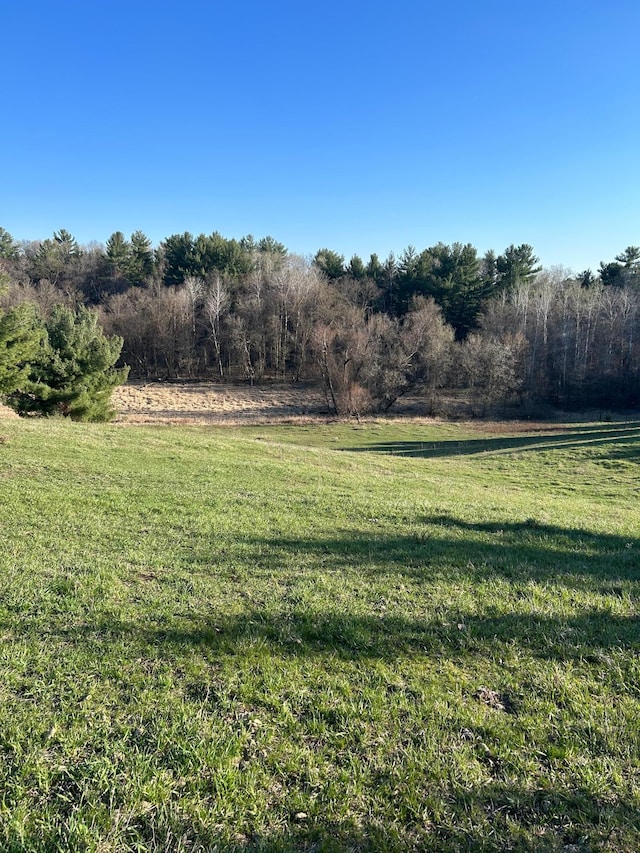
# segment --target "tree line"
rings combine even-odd
[[[463,394],[477,413],[500,401],[568,407],[636,407],[640,400],[640,248],[630,246],[613,259],[576,275],[560,268],[543,270],[530,244],[510,245],[500,255],[490,251],[481,256],[471,244],[436,244],[419,252],[412,246],[381,261],[374,253],[366,262],[355,254],[350,260],[326,247],[307,259],[292,254],[273,237],[228,239],[219,234],[172,234],[155,248],[144,232],[114,232],[105,244],[80,245],[65,229],[42,241],[20,243],[0,227],[0,304],[5,330],[0,326],[0,370],[7,361],[9,328],[21,311],[51,344],[52,328],[66,310],[66,327],[94,324],[94,337],[110,347],[111,363],[103,368],[110,381],[122,380],[125,363],[134,377],[149,379],[277,380],[322,382],[330,411],[343,415],[389,410],[403,394],[420,391],[435,412],[445,390]],[[0,392],[16,404],[21,392],[23,411],[34,390],[3,390],[0,372]],[[38,378],[32,368],[27,372],[33,385]],[[20,367],[23,385],[28,359]]]

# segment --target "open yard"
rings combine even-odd
[[[0,845],[2,851],[222,851],[539,851],[637,853],[640,842],[640,421],[524,427],[411,422],[351,424],[303,422],[299,423],[232,426],[139,424],[90,425],[6,418],[0,421]]]

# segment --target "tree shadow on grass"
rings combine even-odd
[[[374,659],[389,660],[416,653],[441,658],[495,654],[497,645],[514,645],[533,656],[543,659],[566,661],[606,662],[608,653],[615,649],[640,650],[639,621],[637,617],[612,615],[610,611],[593,609],[571,617],[546,617],[524,612],[480,615],[458,610],[437,620],[402,617],[395,615],[358,614],[334,611],[250,609],[240,615],[219,617],[207,622],[179,623],[171,627],[134,626],[125,624],[107,625],[105,630],[137,634],[153,645],[169,644],[175,646],[200,644],[232,655],[243,645],[258,643],[283,656],[297,656],[330,654],[345,659]]]
[[[533,519],[521,521],[467,522],[445,514],[423,516],[413,527],[413,532],[403,535],[348,533],[327,538],[282,537],[245,537],[237,541],[255,551],[252,560],[255,570],[276,574],[297,563],[317,565],[318,571],[351,570],[368,576],[395,575],[426,583],[448,578],[483,581],[501,579],[523,584],[529,581],[607,593],[624,583],[640,581],[640,539],[540,523]],[[192,555],[194,562],[204,570],[215,567],[215,553],[204,542]]]
[[[226,600],[233,602],[233,612],[222,610],[203,616],[200,608],[192,615],[185,606],[170,615],[154,616],[150,609],[135,623],[107,613],[71,624],[63,623],[64,614],[43,621],[26,616],[21,620],[24,631],[43,631],[80,643],[87,637],[98,645],[120,637],[175,654],[183,646],[201,645],[221,655],[235,655],[240,644],[263,644],[279,656],[332,654],[350,659],[369,658],[391,659],[408,654],[460,657],[465,654],[494,655],[497,644],[515,644],[534,656],[556,660],[599,659],[613,649],[640,649],[640,621],[632,603],[640,587],[639,540],[528,521],[470,523],[443,514],[423,518],[414,535],[399,536],[346,534],[328,539],[250,537],[239,542],[249,577],[261,578],[260,590],[273,589],[273,595],[257,599],[245,592],[243,577],[225,579],[225,567],[216,564],[216,550],[210,545],[190,554],[190,570],[219,576],[226,587]],[[341,609],[328,597],[324,602],[312,597],[304,607],[286,592],[291,581],[311,585],[326,573],[341,577],[360,591]],[[429,595],[424,598],[424,616],[415,616],[422,587],[451,583],[453,590],[479,591],[446,605],[431,605]],[[408,615],[384,600],[386,590],[395,588],[399,580],[414,587],[403,592],[412,609]],[[586,593],[591,596],[589,606],[573,603]],[[566,602],[558,614],[556,599]],[[493,594],[501,596],[501,604],[494,603]],[[15,630],[15,619],[5,627]]]
[[[385,442],[343,449],[353,452],[372,452],[411,457],[433,458],[460,455],[533,451],[543,451],[557,449],[565,450],[570,449],[635,444],[625,452],[633,457],[640,454],[640,421],[632,421],[622,424],[584,428],[552,435],[513,436],[462,440]]]
[[[539,657],[560,660],[597,658],[613,648],[640,648],[640,622],[636,616],[621,615],[610,603],[617,599],[631,599],[640,584],[639,540],[540,523],[535,521],[470,523],[445,515],[423,517],[415,536],[361,535],[347,534],[328,539],[249,537],[239,543],[251,554],[252,574],[274,581],[308,577],[310,583],[325,572],[343,573],[345,578],[370,579],[374,589],[377,580],[405,579],[419,586],[451,582],[468,586],[500,580],[505,603],[498,608],[484,592],[485,604],[472,610],[453,604],[447,613],[439,609],[417,619],[391,612],[357,598],[345,612],[330,605],[321,609],[291,607],[285,594],[280,602],[276,592],[271,602],[257,608],[249,599],[242,615],[217,614],[210,623],[188,626],[174,623],[158,633],[159,640],[177,644],[199,642],[231,652],[240,640],[265,643],[285,655],[329,653],[350,658],[368,657],[387,658],[418,652],[430,655],[492,654],[496,643],[515,643]],[[569,604],[574,593],[598,594],[603,602],[565,617],[540,612],[532,597],[531,582],[544,588],[550,602],[555,587]],[[197,557],[204,571],[216,573],[215,554],[204,550]],[[156,642],[152,628],[148,640]]]
[[[377,659],[390,662],[405,656],[418,654],[437,659],[460,659],[464,657],[493,657],[500,648],[517,647],[524,653],[543,660],[607,663],[613,650],[640,651],[640,636],[637,616],[614,615],[607,609],[590,609],[573,616],[543,616],[523,610],[517,613],[491,612],[479,613],[456,609],[438,616],[412,617],[393,614],[310,608],[247,607],[242,612],[213,614],[209,617],[181,615],[168,620],[147,619],[131,622],[112,615],[97,616],[94,621],[49,625],[47,630],[25,621],[22,633],[59,638],[65,643],[108,647],[114,642],[132,643],[140,652],[175,658],[194,646],[218,658],[242,656],[253,646],[282,658],[326,655],[345,660]],[[18,631],[14,624],[9,626],[16,635]]]

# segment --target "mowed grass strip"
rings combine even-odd
[[[230,429],[91,426],[54,421],[4,421],[0,430],[0,848],[4,851],[407,851],[634,851],[640,850],[640,514],[640,443],[634,423],[557,430],[564,439],[484,435],[457,425],[370,424]]]

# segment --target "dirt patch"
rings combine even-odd
[[[115,389],[112,400],[118,414],[115,422],[126,424],[161,423],[176,424],[228,424],[284,422],[298,422],[329,417],[324,395],[316,387],[281,385],[256,386],[242,385],[218,385],[211,383],[153,383],[144,384],[130,383]]]
[[[112,401],[118,413],[115,423],[126,424],[195,424],[228,425],[281,423],[308,423],[336,420],[329,412],[324,394],[318,386],[310,385],[271,384],[258,386],[205,383],[169,383],[163,382],[137,383],[131,382],[114,390]],[[558,432],[558,424],[527,421],[462,421],[480,434],[511,433]],[[363,421],[388,420],[417,423],[442,419],[429,416],[427,403],[423,396],[408,397],[399,400],[391,413],[383,418],[364,418]]]
[[[1,403],[0,404],[0,420],[15,419],[19,417],[16,412]]]

